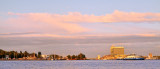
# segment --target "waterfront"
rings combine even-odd
[[[60,60],[56,61],[0,61],[0,69],[160,69],[160,60],[135,60],[137,61],[129,60],[130,61],[122,60]]]

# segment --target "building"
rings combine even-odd
[[[145,59],[155,59],[157,58],[153,58],[153,57],[152,53],[149,53],[148,57]]]
[[[112,57],[113,56],[117,56],[124,55],[124,47],[117,47],[111,46],[110,50],[111,52]]]
[[[49,59],[49,55],[41,55],[42,59]]]
[[[111,46],[110,51],[111,54],[109,55],[104,55],[104,56],[99,59],[101,60],[109,60],[122,59],[126,57],[126,55],[124,53],[124,47],[119,47]]]
[[[106,55],[100,58],[102,60],[109,60],[122,59],[127,56],[124,54],[124,47],[119,47],[111,46],[110,50],[111,54],[110,55]]]
[[[149,59],[153,58],[153,57],[152,53],[149,53],[148,57]]]
[[[101,57],[101,60],[115,60],[117,58],[111,55],[103,55],[105,56]]]
[[[33,53],[29,55],[29,57],[28,55],[26,59],[29,60],[34,60],[38,58],[35,56],[35,53]]]
[[[99,59],[101,58],[99,54],[97,57],[97,60],[101,60]]]

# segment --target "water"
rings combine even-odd
[[[69,61],[66,60],[62,61],[0,61],[0,69],[160,69],[160,60],[135,60],[137,61],[133,60],[129,61],[121,60],[77,60]]]

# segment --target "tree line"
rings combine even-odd
[[[33,58],[33,56],[37,58],[42,59],[42,53],[41,52],[35,53],[30,53],[26,51],[22,52],[23,51],[16,52],[18,51],[7,51],[0,49],[0,59],[4,58],[5,59],[7,57],[11,59],[25,58],[26,57],[32,56]],[[77,55],[68,55],[65,57],[55,54],[47,55],[50,56],[44,59],[48,60],[46,59],[60,60],[86,60],[86,56],[83,54],[81,53]]]
[[[41,58],[41,52],[38,52],[38,54],[36,53],[29,53],[26,51],[22,52],[21,50],[20,52],[14,51],[7,51],[0,49],[0,58],[6,58],[8,55],[8,58],[12,58],[10,59],[16,58],[14,59],[19,58],[27,57],[31,55],[35,55],[35,57],[40,58]]]
[[[73,56],[69,55],[66,57],[70,60],[85,60],[86,58],[87,57],[83,54],[81,53],[77,55],[71,55]]]

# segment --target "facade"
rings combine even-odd
[[[100,56],[99,54],[97,57],[97,58],[99,61],[101,57]]]
[[[101,60],[109,60],[122,59],[127,56],[124,54],[124,47],[117,47],[111,46],[110,50],[111,54],[110,55],[106,55],[102,57],[101,56]]]
[[[124,47],[117,47],[111,46],[110,51],[111,51],[111,55],[114,56],[124,55]]]

